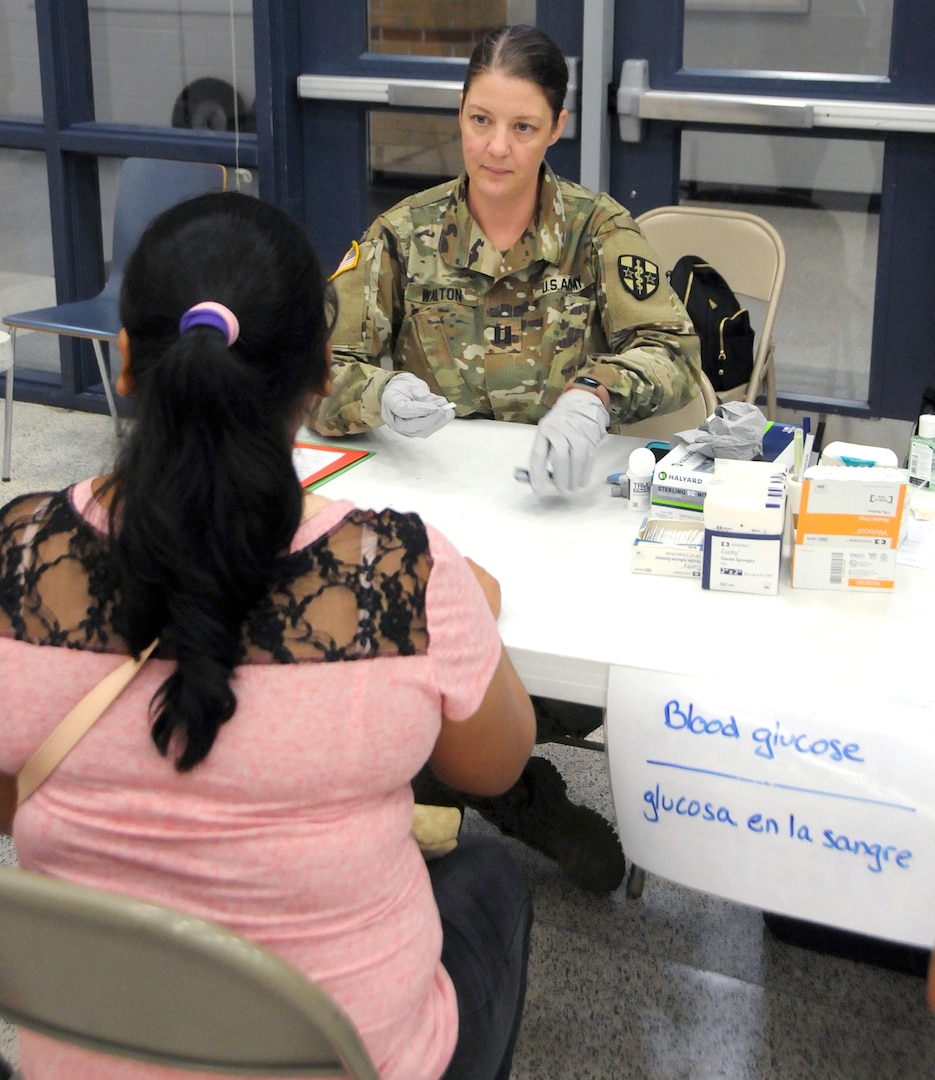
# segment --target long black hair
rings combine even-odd
[[[122,323],[128,334],[137,415],[111,481],[111,550],[119,588],[115,624],[135,655],[158,635],[161,649],[177,663],[153,699],[152,739],[163,755],[173,754],[179,771],[189,770],[208,755],[220,727],[237,708],[230,677],[241,656],[242,621],[269,584],[274,558],[287,547],[301,518],[302,493],[292,465],[292,440],[311,393],[323,389],[327,376],[327,341],[333,310],[328,287],[308,237],[286,213],[253,197],[232,193],[201,196],[164,212],[148,227],[126,267],[120,305]],[[180,318],[192,305],[209,300],[226,305],[240,320],[239,338],[230,346],[216,327],[198,325],[180,334]]]
[[[547,99],[555,125],[564,106],[568,80],[568,67],[562,52],[550,37],[534,26],[518,24],[498,28],[487,34],[472,50],[462,92],[466,96],[474,79],[481,74],[496,73],[532,82],[537,85]]]

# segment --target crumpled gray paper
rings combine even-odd
[[[739,460],[754,460],[762,456],[763,434],[768,422],[766,417],[756,405],[743,402],[724,402],[697,429],[689,429],[673,434],[669,441],[672,448],[686,443],[691,451],[700,453],[711,458],[723,458]]]

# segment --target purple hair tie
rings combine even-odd
[[[236,316],[224,305],[213,301],[205,301],[195,305],[183,314],[179,326],[179,333],[183,334],[192,327],[198,325],[205,325],[213,327],[223,333],[229,347],[237,341],[240,331],[239,322]]]

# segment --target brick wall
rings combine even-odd
[[[506,22],[507,0],[370,0],[370,47],[373,52],[448,57],[467,57],[477,42],[490,30]]]
[[[370,48],[372,52],[421,56],[468,57],[476,43],[490,30],[507,22],[507,0],[370,0]],[[447,113],[433,114],[374,110],[370,116],[370,162],[374,173],[446,178],[461,171],[460,137],[456,117]]]

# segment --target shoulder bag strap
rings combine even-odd
[[[138,660],[129,657],[90,690],[68,714],[29,758],[17,776],[17,806],[21,805],[41,784],[131,681],[159,642],[156,638],[141,654]]]

